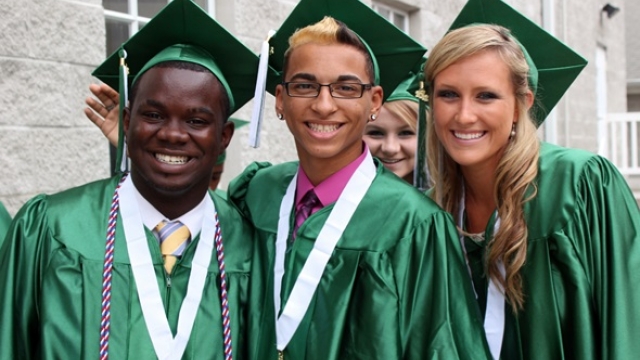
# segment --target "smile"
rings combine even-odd
[[[394,164],[399,162],[403,160],[404,159],[380,159],[381,162],[387,164]]]
[[[484,132],[466,133],[462,133],[453,131],[454,136],[459,139],[466,140],[470,140],[477,139],[481,137],[486,133]]]
[[[328,133],[336,131],[342,125],[338,124],[324,124],[310,123],[306,123],[307,125],[312,131],[322,133]]]
[[[187,163],[189,159],[189,157],[185,156],[174,156],[163,154],[156,153],[155,158],[159,161],[163,163],[175,165],[179,165]]]

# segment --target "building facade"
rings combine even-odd
[[[626,22],[626,40],[627,62],[627,110],[630,112],[640,112],[640,22],[638,20],[640,16],[640,1],[627,0],[625,8],[623,9]]]
[[[39,193],[51,193],[110,175],[109,147],[99,131],[83,114],[84,98],[89,95],[88,84],[97,81],[90,76],[91,71],[126,38],[140,27],[162,7],[166,0],[3,0],[3,10],[0,14],[0,153],[1,200],[13,214],[29,198]],[[539,131],[541,138],[560,145],[598,152],[601,141],[597,133],[609,112],[627,112],[627,84],[625,42],[625,16],[609,16],[602,10],[603,2],[594,0],[512,0],[506,2],[537,22],[589,60],[589,64]],[[256,52],[270,29],[276,30],[296,4],[298,0],[198,0],[197,2],[250,48]],[[466,0],[363,0],[430,49],[445,32]],[[275,117],[273,97],[268,95],[260,149],[247,146],[248,131],[246,127],[236,132],[228,153],[222,183],[223,187],[251,161],[283,162],[296,159],[294,143],[284,123]],[[236,112],[235,117],[249,119],[252,103]],[[623,1],[614,4],[625,11]]]

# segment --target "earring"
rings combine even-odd
[[[512,125],[512,129],[510,134],[510,138],[513,138],[516,134],[515,125],[517,124],[513,123]]]
[[[279,120],[283,120],[284,119],[283,114],[279,113],[277,113],[277,117]]]
[[[376,114],[371,114],[370,119],[372,120],[370,121],[375,121],[377,117]]]

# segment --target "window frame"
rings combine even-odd
[[[393,17],[397,14],[403,16],[404,20],[403,23],[403,27],[399,29],[408,34],[409,34],[410,30],[410,16],[409,12],[388,4],[377,1],[373,1],[371,6],[373,10],[379,14],[387,19],[388,21],[397,26],[394,21]],[[380,13],[380,9],[384,10],[389,11],[391,19],[386,17]]]
[[[105,19],[128,24],[129,28],[130,37],[137,33],[143,25],[149,22],[151,18],[139,16],[138,7],[138,0],[128,0],[128,12],[126,13],[113,10],[104,9],[104,13]],[[215,11],[216,5],[216,0],[206,0],[206,7],[204,10],[214,18],[216,17]],[[168,5],[171,0],[166,0]]]

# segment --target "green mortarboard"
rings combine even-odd
[[[233,128],[236,130],[245,126],[249,124],[249,121],[244,120],[232,117],[228,119],[230,120],[229,121],[233,122],[235,127]]]
[[[419,96],[426,102],[426,93],[424,87],[423,67],[427,59],[426,57],[423,57],[405,77],[386,100],[388,102],[399,100],[408,100],[418,102],[420,100]],[[420,93],[419,90],[423,90]]]
[[[365,4],[358,0],[301,0],[269,41],[270,48],[269,65],[279,73],[267,78],[266,84],[258,84],[274,95],[276,86],[282,82],[284,55],[289,46],[289,38],[297,30],[321,21],[325,16],[329,16],[344,23],[360,37],[373,54],[372,58],[377,76],[376,84],[383,86],[385,100],[426,52],[425,48]],[[254,113],[252,117],[251,134],[257,138],[261,117],[254,108]],[[258,86],[256,86],[256,100],[259,95]]]
[[[243,127],[248,124],[249,124],[249,121],[243,120],[236,118],[231,117],[230,119],[229,117],[229,121],[233,122],[235,126],[235,130],[236,130]],[[218,156],[216,163],[216,165],[219,165],[224,163],[226,159],[226,149],[223,153]]]
[[[238,109],[253,97],[258,61],[258,57],[191,0],[173,0],[154,17],[137,33],[122,45],[120,49],[107,58],[92,74],[113,88],[119,88],[121,95],[120,109],[124,109],[129,84],[137,80],[140,75],[156,64],[169,61],[183,61],[198,64],[210,70],[224,86],[229,96],[232,112]],[[118,164],[123,163],[124,139],[121,111],[120,118],[120,127]],[[120,75],[126,73],[125,62],[128,69],[128,75]],[[126,76],[127,81],[123,81]]]
[[[468,25],[480,23],[495,24],[508,28],[520,44],[531,69],[529,77],[530,87],[535,94],[537,100],[534,104],[533,114],[535,122],[539,126],[557,103],[587,63],[585,59],[532,21],[507,4],[500,0],[469,0],[453,23],[449,30],[460,28]]]

